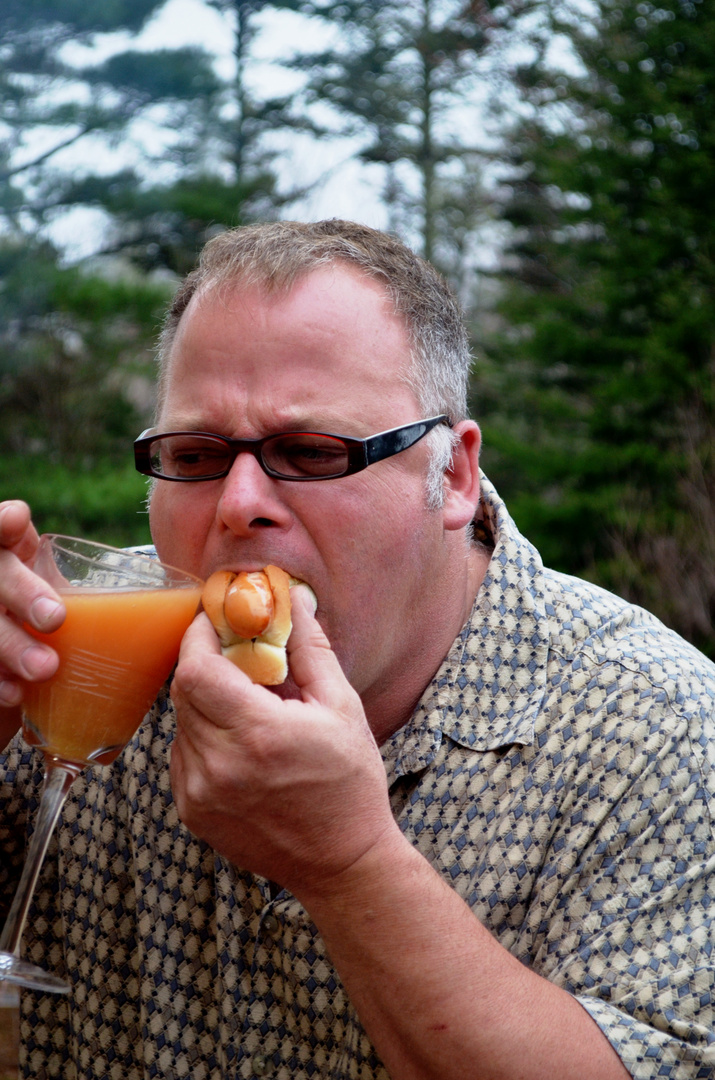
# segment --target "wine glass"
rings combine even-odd
[[[23,733],[27,742],[41,750],[45,764],[45,777],[37,819],[18,887],[0,939],[0,979],[30,988],[59,993],[70,991],[66,982],[20,958],[20,944],[26,918],[47,847],[70,787],[85,766],[110,764],[130,740],[176,661],[182,636],[198,609],[202,583],[197,577],[165,565],[155,558],[72,537],[46,534],[41,537],[33,569],[59,593],[68,611],[63,625],[51,634],[42,634],[26,626],[29,633],[55,648],[61,659],[56,674],[46,682],[25,684],[23,704]]]

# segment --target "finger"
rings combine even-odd
[[[208,652],[220,655],[220,641],[207,615],[202,610],[195,617],[185,633],[181,644],[179,656],[180,660],[185,659]]]
[[[12,619],[5,615],[0,615],[0,706],[18,706],[22,700],[24,683],[47,680],[56,672],[59,662],[58,654],[50,647],[37,641],[28,634]]]
[[[172,683],[172,698],[178,706],[184,705],[199,713],[217,727],[229,729],[235,726],[237,717],[242,711],[252,709],[271,710],[275,707],[276,697],[262,687],[256,686],[244,673],[222,655],[219,640],[207,616],[200,612],[183,637],[179,660]]]
[[[183,700],[190,702],[194,693],[200,685],[207,660],[221,654],[219,640],[207,616],[202,612],[198,613],[186,631],[182,640],[177,665],[172,679],[171,690],[172,699],[176,702]]]
[[[291,590],[293,628],[287,645],[291,674],[304,700],[317,702],[339,710],[344,707],[346,700],[356,697],[344,674],[325,634],[315,616],[315,602],[312,592],[301,586],[296,586]]]
[[[22,698],[22,686],[14,677],[11,673],[3,671],[0,674],[0,718],[1,720],[5,713],[13,710],[19,708]],[[0,739],[0,749],[2,744]]]
[[[34,556],[38,542],[38,535],[32,523],[30,510],[27,504],[20,500],[7,500],[0,503],[0,547],[9,549],[19,558],[25,561],[30,561]]]
[[[15,704],[21,697],[8,688],[20,680],[32,682],[45,680],[51,677],[57,669],[59,662],[58,654],[49,646],[34,639],[7,616],[1,616],[0,621],[0,677],[6,685],[2,695],[5,704]]]
[[[18,619],[28,623],[37,630],[47,633],[57,629],[64,619],[64,608],[58,595],[42,578],[32,572],[30,568],[38,547],[38,535],[31,521],[29,507],[23,502],[16,500],[0,503],[0,603]]]
[[[50,633],[61,625],[65,616],[65,608],[54,590],[7,549],[0,548],[0,637],[0,668],[5,674],[32,681],[50,677],[56,669],[58,662],[56,654],[48,643],[35,641],[20,624],[25,623],[42,633]],[[7,702],[7,687],[4,695]]]

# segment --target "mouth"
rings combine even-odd
[[[206,575],[206,579],[217,570],[234,575],[241,573],[263,573],[267,565],[274,565],[285,571],[291,579],[291,584],[306,584],[314,594],[313,586],[302,574],[296,573],[289,567],[277,560],[266,559],[265,561],[248,560],[229,565],[221,564],[211,569]]]

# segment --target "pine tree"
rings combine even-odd
[[[488,3],[464,3],[460,0],[423,0],[409,5],[385,0],[344,0],[337,3],[316,0],[302,5],[303,10],[335,27],[333,43],[322,51],[303,54],[294,61],[296,67],[308,73],[307,102],[329,106],[335,120],[322,125],[304,114],[302,122],[320,137],[338,134],[360,138],[359,159],[383,170],[382,196],[389,214],[388,227],[421,247],[424,256],[458,279],[464,248],[464,232],[473,229],[487,203],[479,181],[481,145],[478,137],[475,105],[479,76],[478,63],[498,25]]]
[[[715,208],[715,11],[700,0],[664,0],[658,5],[640,0],[597,0],[594,20],[584,21],[583,9],[550,3],[554,30],[568,37],[581,68],[577,75],[556,72],[539,55],[519,71],[523,117],[510,133],[510,170],[503,189],[503,215],[514,230],[502,273],[507,284],[501,309],[505,329],[492,342],[481,393],[486,412],[487,446],[493,446],[490,470],[506,494],[512,495],[522,525],[557,566],[591,576],[651,608],[709,652],[715,652],[715,394],[715,240],[713,223]]]
[[[79,67],[77,45],[91,45],[99,35],[122,31],[131,41],[165,0],[117,0],[110,4],[82,4],[74,0],[11,0],[0,7],[0,129],[3,141],[0,153],[0,497],[25,496],[37,509],[44,489],[47,503],[63,508],[66,527],[106,536],[99,519],[113,517],[114,491],[130,527],[115,534],[130,539],[139,519],[125,508],[140,505],[143,484],[116,463],[130,461],[130,441],[151,413],[152,344],[170,286],[130,273],[66,266],[48,236],[48,227],[70,207],[101,205],[101,194],[120,199],[120,186],[101,173],[104,149],[125,138],[133,125],[164,107],[182,129],[215,100],[219,87],[210,58],[195,49],[142,52],[130,46],[104,60]],[[81,513],[73,503],[84,478]],[[81,478],[78,467],[91,472]],[[111,483],[103,478],[113,469]]]
[[[219,89],[209,57],[196,49],[141,51],[131,47],[103,61],[83,66],[69,60],[71,47],[92,44],[99,35],[120,31],[135,35],[165,0],[119,0],[112,4],[81,4],[73,0],[12,0],[0,9],[0,38],[3,62],[0,77],[0,121],[3,133],[3,168],[0,177],[0,210],[5,231],[30,232],[51,220],[68,201],[67,187],[77,170],[76,159],[68,163],[67,150],[82,151],[87,162],[95,163],[102,151],[126,136],[133,125],[147,117],[160,106],[170,105],[179,126],[198,99],[210,100]]]

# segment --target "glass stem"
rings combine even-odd
[[[27,915],[50,839],[69,790],[80,770],[66,767],[48,759],[46,767],[43,788],[35,827],[30,843],[21,878],[0,938],[0,951],[9,952],[19,956],[22,936]]]

